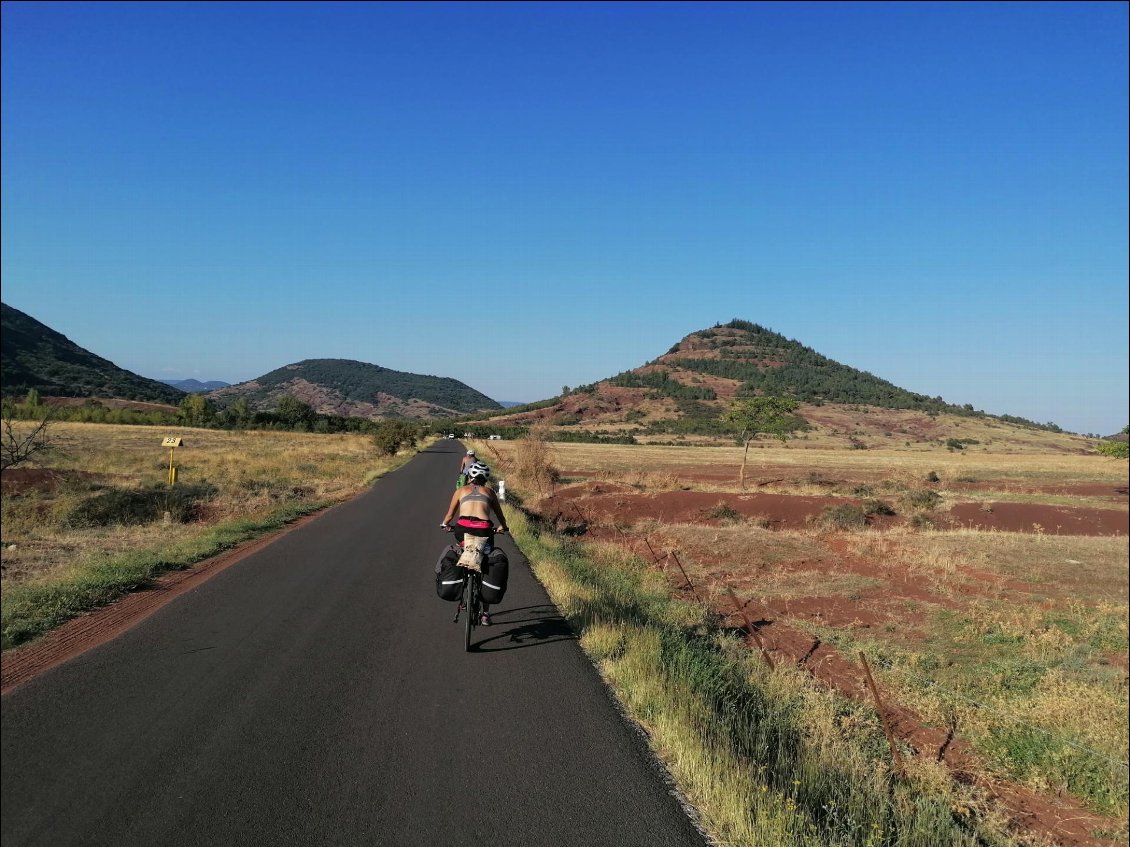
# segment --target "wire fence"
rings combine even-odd
[[[1036,732],[1059,744],[1070,747],[1102,761],[1111,767],[1112,772],[1126,771],[1130,779],[1130,762],[1112,758],[1108,754],[1035,724],[1001,708],[978,700],[944,685],[935,680],[915,674],[880,657],[872,657],[872,661],[886,673],[892,673],[914,681],[922,688],[935,690],[987,713],[1001,720]],[[653,564],[666,572],[669,562],[673,562],[684,582],[698,604],[710,608],[687,571],[686,566],[675,550],[657,552],[648,536],[630,537],[614,522],[612,526],[629,549],[637,555],[643,555],[635,549],[635,542],[641,539]],[[742,618],[745,630],[761,654],[770,671],[775,670],[777,665],[759,627],[750,621],[742,602],[729,584],[724,581],[712,580],[714,592],[718,595],[725,594],[730,600],[736,613]],[[860,659],[862,682],[872,695],[890,745],[896,769],[902,770],[901,756],[894,741],[887,715],[889,711],[871,671],[867,656],[856,647]],[[775,619],[796,625],[798,620],[773,608],[765,606]],[[572,505],[584,526],[597,526],[574,502]],[[851,646],[831,637],[828,641],[843,651]]]

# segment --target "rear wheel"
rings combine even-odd
[[[471,651],[471,633],[476,624],[479,613],[479,601],[477,587],[477,576],[472,572],[467,575],[465,586],[465,609],[466,613],[465,626],[465,651]]]

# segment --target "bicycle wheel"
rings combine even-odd
[[[465,593],[465,609],[466,613],[465,628],[465,651],[471,651],[471,633],[477,622],[479,611],[479,601],[477,579],[477,574],[470,572],[466,576]]]

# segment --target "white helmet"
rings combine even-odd
[[[466,453],[467,456],[475,456],[476,454],[474,450],[472,449],[468,449]]]
[[[465,473],[467,478],[472,481],[478,479],[485,481],[490,477],[490,468],[482,462],[477,461],[466,469]]]

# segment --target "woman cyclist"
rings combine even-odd
[[[456,488],[460,488],[467,483],[467,469],[473,464],[478,461],[474,449],[468,449],[461,462],[460,472],[457,481]]]
[[[465,535],[485,537],[493,548],[495,530],[491,520],[492,511],[498,518],[497,532],[503,533],[508,532],[506,520],[496,493],[487,483],[490,476],[490,468],[483,463],[476,461],[465,470],[469,482],[455,491],[441,525],[445,531],[453,531],[461,545]],[[483,604],[480,624],[488,627],[490,623],[487,604]]]

